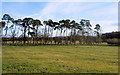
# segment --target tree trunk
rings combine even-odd
[[[72,37],[73,32],[73,28],[71,28],[71,37],[70,44],[72,44],[72,39],[73,35]]]
[[[82,41],[81,41],[83,45],[83,30],[82,32]]]
[[[48,27],[48,45],[49,43],[49,25]]]
[[[57,33],[58,35],[58,31],[57,29],[55,41],[58,42]],[[56,43],[55,42],[55,44],[56,44]]]
[[[67,26],[66,29],[66,44],[68,44],[67,32]]]
[[[28,26],[28,46],[29,44],[29,36],[30,28]]]
[[[5,37],[7,35],[8,25],[8,21],[7,24],[6,32]],[[6,39],[6,43],[7,45],[7,41]]]
[[[37,25],[36,35],[37,45],[38,43],[38,35],[37,30],[38,32],[38,27]]]
[[[53,37],[53,30],[52,28],[51,37],[51,45],[52,43],[53,39],[52,35]]]
[[[25,27],[24,30],[24,45],[26,41],[26,35],[25,37],[26,29]]]
[[[44,37],[44,41],[46,45],[46,35],[47,37],[46,30],[47,32],[46,28],[46,24],[45,26]]]
[[[76,28],[75,26],[74,33],[74,46],[76,43]]]
[[[62,45],[62,29],[61,27],[60,36],[61,39],[59,39],[61,42]]]

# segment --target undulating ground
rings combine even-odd
[[[92,46],[86,45],[78,46],[71,45],[67,46],[53,45],[52,46],[48,45],[40,46],[3,46],[2,49],[2,72],[5,73],[117,73],[118,71],[118,47],[116,46]]]

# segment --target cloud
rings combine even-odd
[[[91,2],[93,3],[87,2],[52,2],[50,3],[49,3],[45,6],[43,10],[39,11],[39,12],[32,15],[29,15],[35,18],[46,19],[47,19],[51,18],[57,20],[55,19],[66,18],[75,18],[79,17],[81,18],[85,18],[89,17],[90,19],[94,18],[101,19],[99,18],[105,19],[105,15],[108,20],[108,18],[117,17],[118,12],[117,9],[117,3],[113,3],[112,5],[107,5],[107,2],[105,6],[105,3],[97,3]]]
[[[29,15],[35,18],[44,19],[49,19],[50,18],[56,20],[57,18],[57,20],[65,18],[73,18],[85,16],[84,11],[85,13],[87,9],[88,10],[97,6],[100,6],[100,4],[96,3],[97,4],[90,3],[76,2],[53,2],[49,3],[45,6],[47,7],[43,7],[45,8],[39,12],[32,15]]]
[[[105,3],[93,3],[95,2],[91,3],[79,3],[71,2],[73,3],[60,2],[58,3],[54,2],[52,3],[48,3],[48,5],[41,11],[40,12],[30,16],[43,20],[47,20],[50,19],[57,20],[69,18],[74,19],[78,21],[82,18],[90,19],[92,21],[91,23],[93,24],[93,28],[94,28],[96,23],[98,23],[102,26],[102,30],[103,34],[105,32],[117,31],[118,30],[117,19],[117,3],[113,3],[111,6],[110,4],[105,6],[104,7]],[[78,18],[79,17],[81,18]]]

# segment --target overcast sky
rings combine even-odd
[[[100,24],[102,27],[102,31],[103,33],[107,32],[118,31],[118,2],[2,2],[2,15],[6,13],[8,14],[15,19],[27,17],[30,17],[40,19],[41,21],[51,19],[54,21],[58,21],[63,19],[67,19],[76,20],[78,22],[80,22],[81,19],[86,19],[90,20],[92,25],[93,25],[93,29],[96,24]]]

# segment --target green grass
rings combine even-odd
[[[117,73],[118,71],[118,47],[116,46],[89,46],[85,45],[81,46],[56,46],[52,46],[48,45],[44,46],[43,45],[41,46],[3,46],[2,49],[2,59],[3,57],[2,64],[2,72],[5,73]]]

